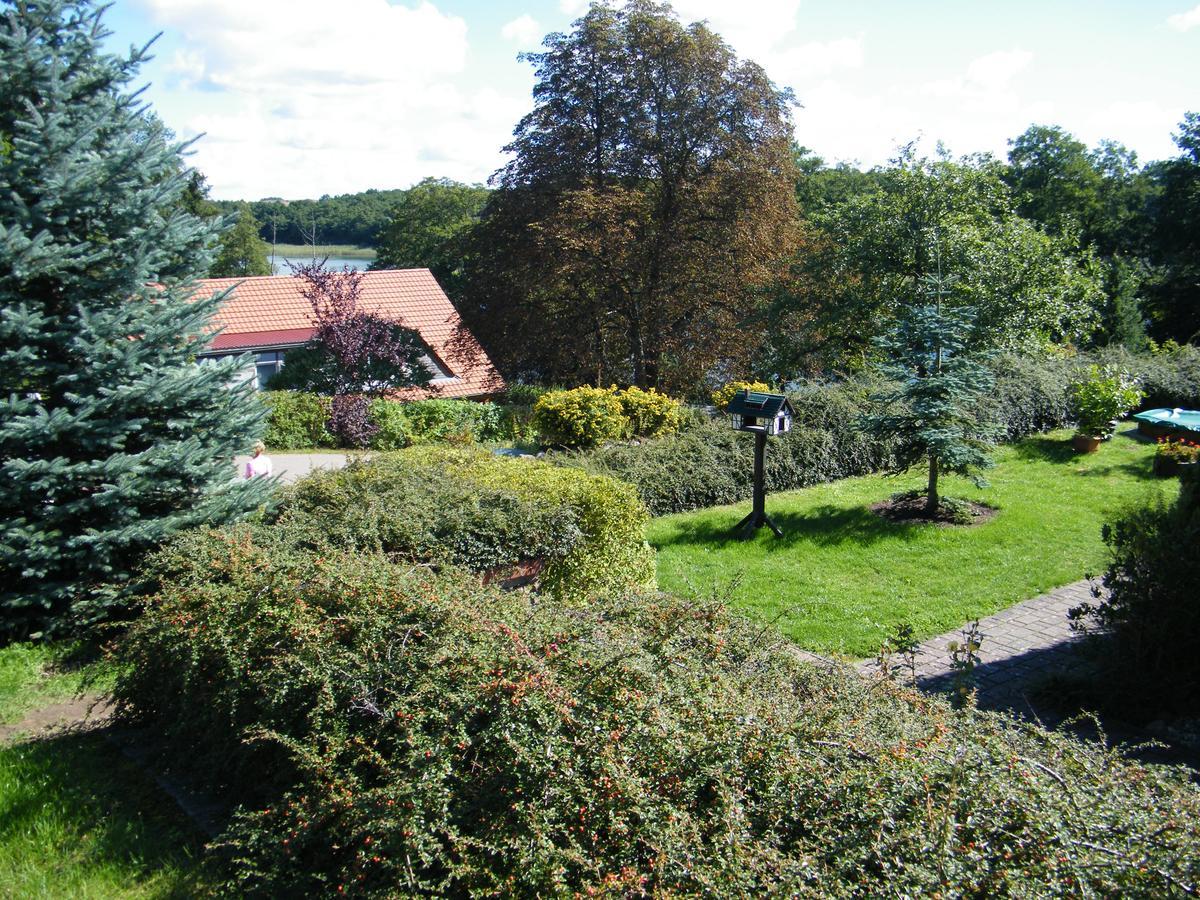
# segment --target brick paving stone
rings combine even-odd
[[[1071,628],[1066,612],[1079,603],[1092,600],[1092,582],[1086,580],[1066,585],[979,620],[979,632],[983,636],[979,652],[980,661],[974,673],[980,707],[1007,708],[1016,712],[1030,712],[1025,690],[1039,680],[1070,666],[1073,658],[1072,649],[1079,636]],[[916,658],[917,686],[928,691],[943,691],[951,687],[954,681],[948,644],[962,639],[965,625],[923,642],[918,648]],[[871,672],[875,670],[874,662],[860,664],[860,671]]]

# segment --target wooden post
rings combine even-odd
[[[765,512],[765,451],[767,440],[766,428],[755,431],[754,482],[752,512],[735,526],[734,531],[743,539],[749,539],[758,528],[767,525],[777,537],[782,537],[782,531]]]

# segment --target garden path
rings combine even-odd
[[[1047,720],[1047,712],[1039,705],[1036,709],[1029,697],[1029,690],[1053,675],[1065,672],[1080,664],[1079,656],[1074,652],[1081,635],[1071,629],[1067,614],[1070,608],[1092,600],[1092,582],[1085,580],[1069,584],[979,620],[979,633],[982,638],[973,680],[978,691],[977,702],[981,708],[1002,709]],[[916,685],[924,691],[945,691],[952,687],[954,679],[948,645],[953,641],[963,641],[963,628],[930,639],[919,645],[916,657]],[[875,660],[860,665],[862,671],[875,671]]]
[[[328,468],[336,469],[345,466],[350,456],[343,453],[331,452],[327,453],[267,453],[272,460],[273,470],[283,483],[292,483],[314,470]],[[234,460],[236,475],[241,477],[245,469],[246,462],[251,458],[245,455],[239,455]]]

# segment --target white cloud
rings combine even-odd
[[[1006,87],[1013,78],[1031,64],[1034,58],[1031,52],[1021,49],[995,51],[974,60],[967,66],[966,79],[969,84],[983,90],[1000,90]]]
[[[504,39],[525,46],[536,45],[540,43],[543,33],[542,29],[538,22],[527,13],[501,26],[501,35]]]
[[[559,5],[560,10],[565,14],[572,16],[576,16],[580,15],[586,11],[589,5],[589,0],[560,0]]]
[[[1185,32],[1195,27],[1200,26],[1200,5],[1198,5],[1191,10],[1169,16],[1167,20],[1168,26],[1176,31]]]
[[[759,61],[777,83],[797,88],[815,78],[829,75],[838,70],[861,68],[864,60],[863,41],[860,37],[845,38],[822,42],[811,42],[795,47],[770,52]]]
[[[468,51],[466,22],[421,0],[408,7],[383,0],[341,0],[336,16],[319,0],[136,0],[158,25],[181,37],[182,46],[167,68],[171,79],[179,83],[178,106],[190,110],[183,121],[168,121],[184,138],[205,132],[192,161],[208,178],[218,198],[308,197],[380,187],[405,186],[429,174],[471,181],[483,180],[501,163],[499,148],[507,142],[513,124],[528,107],[528,96],[506,97],[490,89],[464,90],[460,85]]]

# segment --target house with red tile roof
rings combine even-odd
[[[399,399],[415,399],[433,396],[445,398],[483,398],[501,391],[505,384],[480,344],[466,328],[456,310],[428,269],[373,270],[362,273],[360,308],[417,331],[428,349],[423,361],[435,375],[428,389],[411,388],[398,393]],[[301,292],[302,280],[292,275],[201,279],[197,291],[206,295],[234,288],[213,320],[216,331],[202,360],[249,353],[254,357],[254,378],[260,390],[281,367],[285,351],[305,344],[314,334],[311,305]]]

